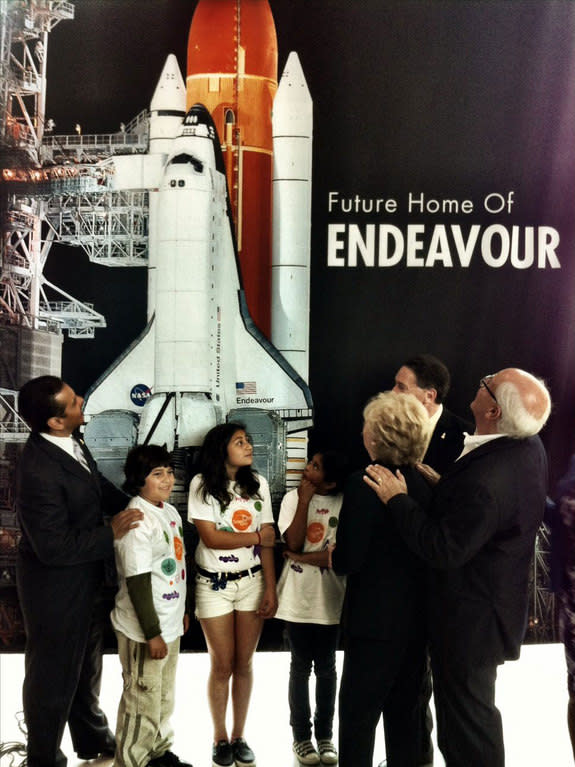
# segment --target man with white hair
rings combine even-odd
[[[428,515],[407,494],[403,477],[378,466],[367,467],[365,479],[383,502],[409,547],[430,566],[428,623],[439,745],[448,767],[503,767],[505,761],[501,717],[494,701],[497,666],[507,660],[518,659],[526,627],[528,574],[536,534],[543,517],[547,485],[547,458],[541,441],[537,435],[546,422],[552,405],[544,383],[523,370],[509,368],[482,379],[471,407],[476,425],[475,434],[466,437],[462,455],[437,483]]]

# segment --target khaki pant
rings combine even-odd
[[[151,760],[160,756],[170,749],[173,742],[173,732],[170,721],[174,709],[175,689],[175,676],[180,643],[179,638],[168,645],[168,655],[163,659],[150,659],[147,644],[134,641],[117,631],[118,650],[123,672],[124,686],[117,717],[115,767],[145,767]]]

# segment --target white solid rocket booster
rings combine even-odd
[[[308,353],[310,300],[309,294],[312,157],[313,104],[298,56],[295,52],[290,52],[273,104],[272,123],[274,159],[273,168],[273,218],[271,331],[272,342],[304,380],[308,381],[309,369]]]

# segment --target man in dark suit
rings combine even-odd
[[[473,428],[472,424],[459,417],[447,409],[444,404],[450,385],[450,375],[446,366],[437,358],[428,354],[423,354],[412,357],[405,361],[396,374],[393,390],[398,393],[411,393],[424,405],[432,422],[433,430],[423,461],[441,475],[458,458],[462,450],[465,432],[472,432]]]
[[[101,476],[89,451],[71,435],[84,423],[82,409],[83,399],[58,377],[42,376],[26,383],[20,390],[18,404],[20,413],[32,430],[18,465],[17,510],[22,533],[17,560],[17,586],[26,632],[25,672],[23,702],[28,737],[27,767],[64,767],[67,760],[60,748],[64,728],[68,722],[74,748],[81,760],[114,753],[115,741],[98,701],[102,666],[102,630],[96,619],[95,608],[104,577],[104,559],[113,556],[113,541],[135,526],[142,515],[137,509],[124,510],[127,497]],[[103,510],[115,514],[108,525],[104,525]]]
[[[428,617],[439,745],[448,767],[504,767],[504,748],[500,713],[494,703],[497,666],[505,661],[518,658],[526,626],[528,573],[536,534],[544,513],[547,481],[547,460],[538,433],[548,418],[551,406],[549,394],[542,382],[524,371],[510,368],[482,379],[471,406],[476,426],[475,434],[466,438],[463,454],[437,483],[428,515],[407,494],[402,477],[377,466],[369,467],[365,480],[383,502],[409,547],[430,566]]]
[[[437,358],[429,354],[422,354],[408,358],[396,373],[393,391],[400,393],[411,393],[425,406],[433,427],[427,449],[422,461],[440,475],[454,463],[461,453],[464,441],[464,433],[473,433],[473,425],[448,410],[444,405],[450,386],[450,374],[448,368]],[[421,719],[418,767],[426,767],[433,763],[433,746],[431,738],[433,720],[429,704],[432,693],[432,681],[429,662],[420,697]],[[386,767],[388,763],[384,760],[378,767]]]

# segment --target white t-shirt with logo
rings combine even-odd
[[[325,625],[338,624],[340,621],[346,581],[345,576],[337,576],[333,570],[286,559],[277,587],[279,605],[276,617],[288,621],[298,623],[313,623]],[[323,550],[336,543],[336,536],[343,496],[341,493],[336,495],[313,495],[308,506],[307,527],[302,553],[306,553]],[[282,536],[292,523],[297,509],[298,499],[297,488],[288,492],[282,500],[278,523]]]
[[[228,489],[233,498],[227,507],[222,508],[217,500],[210,495],[205,502],[199,489],[202,477],[196,474],[190,485],[188,504],[188,520],[192,523],[196,520],[203,520],[215,523],[216,529],[233,532],[258,532],[263,524],[274,522],[269,487],[266,479],[258,473],[257,478],[260,484],[258,493],[260,497],[243,497],[239,495],[233,482],[229,482]],[[245,570],[261,563],[259,546],[240,547],[236,549],[217,549],[209,548],[200,540],[195,551],[195,560],[197,565],[211,572],[235,572]]]
[[[126,578],[151,571],[151,583],[154,607],[159,619],[162,637],[167,644],[183,634],[183,621],[186,603],[186,570],[182,520],[176,509],[167,502],[158,507],[137,495],[129,501],[128,508],[139,508],[144,514],[137,527],[129,530],[127,534],[114,542],[115,556],[119,582],[119,587],[111,617],[113,627],[134,641],[141,642],[146,641],[127,589]]]

